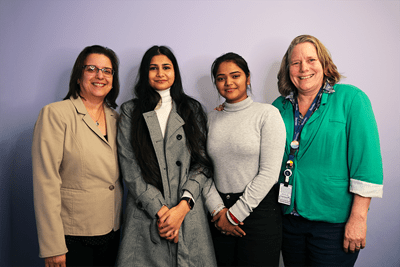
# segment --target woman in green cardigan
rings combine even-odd
[[[285,153],[279,180],[280,184],[279,201],[285,214],[283,224],[283,245],[282,252],[285,266],[353,266],[360,250],[366,246],[367,214],[372,197],[382,197],[383,179],[382,163],[377,126],[369,99],[361,90],[351,85],[337,84],[341,77],[326,48],[316,37],[302,34],[293,40],[283,58],[278,76],[278,87],[281,94],[272,104],[279,109],[285,123],[287,134]]]

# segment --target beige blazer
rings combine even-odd
[[[107,127],[107,141],[88,113],[80,97],[50,104],[44,107],[40,113],[34,129],[32,149],[34,204],[40,250],[39,256],[43,258],[64,254],[68,251],[65,242],[64,235],[87,236],[105,235],[112,230],[118,230],[120,226],[121,207],[123,192],[118,165],[116,140],[118,113],[105,106],[105,112]]]

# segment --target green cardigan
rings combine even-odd
[[[382,197],[383,170],[377,126],[369,99],[361,90],[351,85],[338,84],[333,87],[336,92],[329,94],[323,93],[320,107],[305,124],[300,137],[300,147],[294,159],[293,173],[289,182],[293,187],[291,205],[282,205],[284,214],[289,214],[295,209],[300,215],[310,220],[334,223],[342,223],[347,221],[351,210],[353,193],[366,197]],[[287,136],[286,145],[279,182],[284,182],[283,172],[290,152],[290,143],[293,137],[294,127],[294,117],[293,106],[290,101],[281,96],[274,101],[273,105],[278,108],[285,123]]]

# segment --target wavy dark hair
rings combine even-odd
[[[290,78],[290,62],[293,50],[297,44],[308,42],[311,43],[315,46],[319,60],[321,63],[324,72],[323,85],[327,81],[332,86],[339,82],[343,76],[339,73],[335,64],[334,64],[330,54],[328,50],[316,37],[309,35],[300,35],[293,39],[286,52],[281,62],[280,69],[277,76],[278,80],[278,89],[282,96],[286,96],[293,92],[297,93],[297,89],[292,82]]]
[[[162,97],[150,86],[149,79],[149,72],[151,59],[157,55],[164,55],[172,62],[175,75],[175,79],[173,85],[171,86],[170,93],[176,107],[177,112],[185,122],[183,126],[186,138],[187,146],[191,154],[191,159],[190,170],[200,171],[209,178],[213,176],[213,169],[211,161],[206,152],[207,122],[207,116],[199,102],[185,94],[183,90],[181,77],[177,61],[171,50],[165,46],[153,46],[145,52],[140,65],[134,88],[135,99],[133,99],[134,103],[134,108],[132,112],[132,124],[135,126],[132,133],[132,147],[141,170],[142,176],[147,183],[155,186],[163,193],[162,181],[160,170],[153,145],[151,141],[150,134],[144,119],[143,114],[154,109]]]
[[[119,60],[117,56],[114,51],[106,47],[98,45],[92,45],[84,48],[78,56],[73,67],[71,74],[69,85],[69,90],[64,100],[68,99],[72,96],[75,100],[80,94],[80,86],[77,81],[82,78],[83,72],[83,68],[86,59],[89,55],[94,54],[99,54],[104,55],[110,59],[114,73],[113,77],[112,88],[105,98],[105,101],[108,106],[115,109],[118,105],[116,104],[116,100],[119,94],[120,87],[119,80]]]
[[[250,76],[250,71],[247,63],[245,59],[239,55],[235,53],[231,52],[227,52],[229,53],[224,54],[219,57],[215,59],[211,67],[211,73],[212,81],[215,86],[216,80],[215,80],[218,70],[218,69],[221,63],[226,62],[232,62],[236,64],[245,74],[247,78]],[[251,84],[249,84],[248,89],[251,93]]]

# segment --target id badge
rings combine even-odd
[[[290,205],[291,203],[292,189],[292,185],[285,186],[283,182],[282,184],[281,182],[280,187],[278,199],[278,202],[285,205]]]

